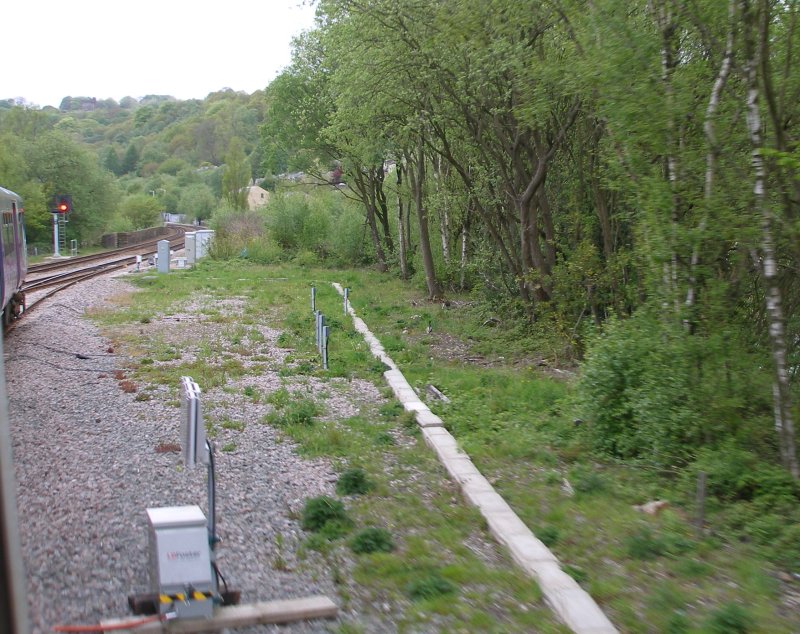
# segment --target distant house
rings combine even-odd
[[[268,191],[257,185],[246,187],[247,193],[247,197],[248,209],[253,210],[268,205],[270,195]]]

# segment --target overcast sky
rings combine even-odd
[[[21,97],[40,106],[58,106],[65,96],[84,96],[119,100],[126,95],[138,98],[148,94],[169,94],[179,99],[204,98],[210,93],[225,88],[251,93],[264,87],[291,61],[291,38],[313,27],[313,8],[301,0],[137,0],[133,2],[116,2],[105,0],[24,0],[4,3],[2,44],[3,50],[0,68],[0,99]]]

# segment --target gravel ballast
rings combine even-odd
[[[84,315],[85,309],[102,305],[106,299],[132,290],[122,279],[107,278],[65,291],[24,318],[5,343],[5,361],[23,557],[27,574],[30,618],[33,632],[49,632],[57,624],[88,623],[128,615],[127,595],[149,591],[146,508],[198,503],[206,512],[205,468],[185,470],[175,444],[179,442],[179,409],[166,397],[146,400],[127,390],[122,373],[128,362]],[[218,550],[219,567],[231,587],[241,589],[243,603],[323,594],[338,599],[327,567],[319,554],[308,550],[301,560],[296,555],[302,535],[297,516],[305,498],[333,492],[336,475],[327,461],[303,459],[268,426],[255,423],[261,413],[245,406],[243,395],[216,390],[202,396],[207,416],[217,407],[230,420],[242,419],[243,428],[224,432],[235,439],[235,450],[220,452],[224,438],[217,439],[217,529],[223,541]],[[372,383],[356,382],[347,389],[333,390],[336,397],[325,400],[329,416],[350,416],[360,401],[381,398]],[[159,330],[174,329],[174,337],[192,338],[193,320],[170,317],[141,327],[142,337],[155,336]],[[281,385],[276,373],[244,378],[242,383],[267,392]],[[282,632],[326,632],[331,624],[317,621],[281,627]],[[270,349],[277,334],[264,327],[265,348]],[[277,626],[261,626],[238,631],[278,631]],[[322,387],[311,381],[303,388],[312,393]],[[206,323],[197,335],[211,336]],[[226,324],[213,324],[221,332]]]

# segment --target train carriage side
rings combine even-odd
[[[4,324],[10,323],[24,308],[24,295],[19,291],[27,271],[27,262],[26,241],[24,228],[22,199],[12,191],[0,187],[0,212],[2,223],[0,227],[0,262],[2,262],[2,273],[0,277],[0,298],[2,302]]]

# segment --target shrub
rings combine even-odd
[[[391,552],[394,548],[394,544],[390,532],[384,528],[372,527],[368,527],[359,532],[351,541],[350,546],[352,551],[359,554],[365,554],[377,552]]]
[[[748,421],[759,418],[759,412],[769,412],[768,387],[764,383],[764,373],[757,370],[762,363],[734,331],[720,328],[719,332],[690,334],[677,320],[664,319],[660,311],[644,308],[627,320],[609,320],[601,333],[591,341],[578,384],[578,403],[587,424],[582,428],[598,450],[618,458],[642,458],[655,465],[672,468],[693,461],[699,448],[717,445],[736,435],[741,435],[751,445],[763,445],[763,432],[756,426],[748,428]]]
[[[691,492],[699,472],[706,472],[706,493],[723,502],[759,500],[762,508],[793,508],[800,499],[800,488],[792,479],[790,474],[782,468],[765,463],[752,453],[740,447],[731,439],[716,449],[704,449],[700,451],[697,458],[685,475],[685,488]]]
[[[367,493],[372,488],[372,484],[367,478],[363,469],[359,468],[351,468],[342,473],[337,481],[336,490],[339,495],[358,495]]]
[[[344,524],[348,522],[348,518],[344,506],[342,502],[328,496],[320,496],[306,500],[302,514],[301,525],[303,529],[315,532],[321,532],[329,523],[338,524]]]

